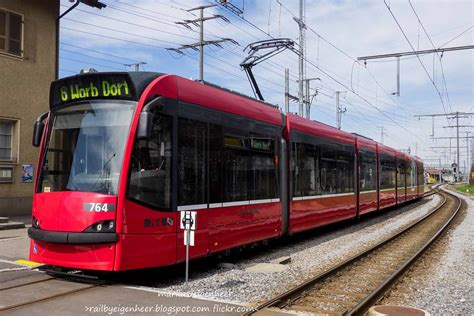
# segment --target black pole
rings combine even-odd
[[[71,11],[75,8],[80,4],[80,0],[76,0],[76,3],[73,5],[67,10],[57,18],[56,23],[56,59],[55,64],[56,70],[56,74],[55,78],[58,79],[59,77],[59,49],[60,29],[60,19]]]
[[[250,79],[254,89],[259,99],[259,100],[264,101],[263,95],[262,95],[257,83],[257,82],[251,70],[251,67],[245,67],[244,65],[244,68]]]

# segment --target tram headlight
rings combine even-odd
[[[115,232],[115,221],[111,220],[107,220],[103,221],[100,221],[95,223],[87,228],[84,232],[88,232],[101,233]]]

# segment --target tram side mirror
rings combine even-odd
[[[45,123],[44,125],[43,120],[47,117],[48,113],[49,112],[46,112],[39,116],[37,120],[34,125],[33,131],[33,135],[32,144],[35,147],[39,147],[41,143],[42,136],[44,131]]]
[[[162,97],[157,97],[145,105],[140,115],[137,133],[137,139],[141,140],[145,140],[151,137],[152,130],[153,120],[155,116],[152,112],[152,109],[160,110],[162,108],[165,99]]]
[[[141,140],[145,140],[150,138],[151,136],[152,126],[154,114],[150,112],[146,111],[144,111],[140,113],[139,123],[137,133],[137,139]]]
[[[38,147],[40,146],[41,142],[42,135],[44,130],[44,123],[42,122],[35,122],[34,127],[33,140],[32,142],[33,146]]]

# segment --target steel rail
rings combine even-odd
[[[89,285],[84,287],[71,290],[56,294],[52,295],[42,298],[29,301],[16,304],[0,308],[0,312],[2,312],[29,305],[31,305],[37,303],[54,299],[60,297],[79,292],[94,288],[100,286],[97,284],[92,284],[94,285]]]
[[[453,197],[458,201],[458,205],[456,209],[448,220],[436,233],[433,237],[429,240],[412,256],[401,266],[383,281],[373,292],[368,295],[355,307],[349,311],[345,311],[344,315],[359,315],[365,313],[371,306],[375,304],[378,300],[391,286],[394,283],[411,267],[414,263],[433,243],[447,228],[458,214],[461,208],[462,204],[462,200],[457,196],[444,190],[443,191],[447,194]]]
[[[82,287],[78,288],[69,290],[37,299],[34,299],[30,301],[19,303],[13,305],[0,307],[0,312],[8,311],[13,309],[46,301],[83,291],[102,286],[107,284],[107,282],[99,279],[97,277],[85,275],[51,270],[47,268],[41,268],[42,272],[50,276],[49,278],[29,282],[15,285],[1,289],[0,288],[0,292],[12,289],[31,285],[50,281],[54,280],[67,281],[72,281],[75,283],[79,283],[86,284]]]
[[[48,277],[48,278],[37,280],[26,283],[19,284],[3,288],[0,288],[0,292],[12,289],[17,288],[34,284],[45,282],[49,280],[56,279],[53,277]]]
[[[335,274],[344,268],[372,252],[380,248],[416,226],[435,213],[445,205],[447,201],[447,197],[433,190],[423,193],[423,198],[437,193],[444,197],[443,203],[441,203],[431,211],[420,218],[407,227],[391,236],[385,239],[368,249],[358,254],[351,257],[327,270],[313,277],[301,284],[267,301],[256,307],[255,309],[242,315],[251,315],[265,308],[276,306],[283,307],[289,305],[284,302],[289,301],[294,297],[303,292],[317,283],[330,276]]]

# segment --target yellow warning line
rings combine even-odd
[[[15,262],[19,264],[31,267],[37,267],[43,264],[27,260],[16,260]]]

